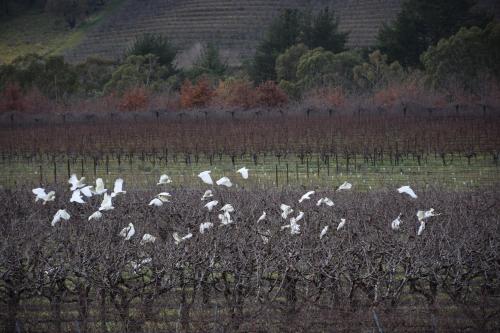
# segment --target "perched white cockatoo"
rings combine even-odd
[[[163,185],[167,184],[172,183],[172,181],[170,177],[166,174],[162,174],[164,175],[161,175],[158,183],[156,184],[159,185]]]
[[[292,213],[293,211],[293,209],[289,206],[281,203],[280,208],[282,211],[282,215],[281,213],[282,218],[287,219],[288,215]]]
[[[266,219],[266,215],[267,215],[265,211],[264,210],[262,215],[261,215],[257,221],[257,223],[258,223]]]
[[[175,241],[175,244],[178,245],[182,242],[187,240],[193,237],[192,233],[188,233],[188,234],[182,237],[179,236],[177,232],[174,232],[172,235]]]
[[[140,243],[142,245],[149,243],[154,243],[156,241],[156,237],[151,235],[152,234],[147,233],[145,234],[144,234]]]
[[[127,227],[123,228],[119,234],[122,238],[123,236],[126,241],[130,240],[132,236],[133,237],[135,233],[135,229],[133,224],[131,223],[129,223],[129,225]]]
[[[326,234],[329,228],[328,224],[327,226],[325,226],[322,230],[320,234],[320,239],[322,239]]]
[[[334,206],[334,202],[330,199],[326,197],[325,197],[323,198],[322,198],[318,200],[316,205],[318,206],[322,206],[320,205],[324,204],[331,207]]]
[[[225,204],[220,210],[220,211],[224,211],[225,212],[230,213],[234,212],[234,207],[230,204]]]
[[[393,220],[391,224],[391,228],[394,230],[399,230],[400,226],[400,225],[402,222],[400,219],[400,218],[402,214],[398,214],[400,215],[395,219]]]
[[[206,230],[207,230],[213,227],[213,223],[209,222],[203,222],[205,223],[201,223],[199,229],[200,234],[204,234]]]
[[[341,222],[339,224],[337,228],[337,232],[338,231],[344,227],[346,223],[346,219],[342,218],[341,217]]]

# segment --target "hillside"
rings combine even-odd
[[[88,17],[86,21],[74,29],[69,29],[62,19],[44,11],[43,8],[36,7],[26,10],[14,10],[15,14],[10,17],[0,17],[0,63],[8,63],[18,56],[30,53],[36,53],[42,55],[59,54],[66,50],[74,48],[82,42],[83,37],[92,32],[92,28],[108,18],[124,0],[113,0],[108,2],[102,9]]]
[[[327,6],[334,9],[339,17],[341,30],[350,32],[348,46],[353,47],[371,46],[374,42],[377,32],[383,23],[391,20],[397,15],[403,0],[114,0],[102,11],[74,30],[69,30],[54,22],[54,18],[44,13],[33,11],[5,22],[0,22],[0,62],[9,62],[16,56],[30,52],[36,52],[42,54],[63,54],[70,62],[79,62],[90,56],[95,56],[111,59],[120,57],[137,36],[147,32],[165,34],[182,50],[177,62],[182,66],[191,63],[198,54],[202,42],[213,42],[218,45],[223,56],[228,59],[230,64],[237,64],[254,53],[255,48],[262,37],[273,18],[285,8],[318,9]],[[500,5],[496,0],[481,0],[482,5],[499,17]]]
[[[147,1],[127,0],[123,6],[107,21],[102,24],[89,34],[78,47],[68,51],[66,55],[73,61],[79,61],[91,55],[106,57],[120,56],[124,50],[136,36],[146,32],[162,33],[168,36],[185,52],[180,56],[180,64],[189,63],[195,56],[200,43],[211,41],[219,44],[223,55],[235,63],[251,55],[273,17],[278,14],[285,8],[320,8],[328,5],[335,9],[340,19],[341,30],[350,31],[349,46],[367,46],[373,43],[378,29],[382,23],[394,17],[398,12],[401,0],[326,1],[322,0],[311,1],[303,0],[215,0],[211,1],[195,0],[151,0]]]

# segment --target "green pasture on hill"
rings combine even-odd
[[[40,9],[32,9],[21,15],[10,18],[3,18],[0,22],[0,63],[8,63],[17,57],[31,53],[36,53],[42,55],[59,55],[65,50],[75,47],[84,37],[88,30],[104,19],[111,13],[119,7],[123,0],[112,0],[101,10],[87,18],[87,20],[79,25],[74,29],[69,29],[62,18],[55,16]]]
[[[85,176],[89,184],[99,177],[103,178],[109,188],[117,177],[123,177],[128,188],[148,189],[155,186],[161,174],[166,173],[174,180],[168,187],[206,187],[197,176],[201,171],[211,170],[214,181],[223,176],[228,176],[237,187],[254,187],[259,188],[289,186],[328,189],[335,188],[345,181],[351,182],[355,189],[363,191],[380,188],[410,185],[420,188],[436,186],[452,189],[474,188],[494,184],[500,181],[500,168],[489,155],[479,155],[469,160],[457,155],[448,157],[445,165],[440,157],[428,156],[418,166],[418,161],[410,157],[399,161],[397,165],[389,160],[373,163],[358,156],[349,160],[349,166],[345,159],[339,157],[338,162],[333,158],[328,161],[321,160],[318,154],[302,160],[294,155],[288,155],[286,159],[279,159],[273,155],[259,156],[256,165],[251,156],[237,157],[233,163],[229,155],[218,156],[210,162],[209,158],[201,157],[196,162],[192,156],[190,162],[186,160],[186,156],[178,154],[176,158],[140,158],[139,156],[118,158],[110,156],[95,160],[89,157],[69,157],[59,154],[55,159],[46,156],[30,159],[19,157],[4,157],[0,162],[0,185],[7,188],[22,185],[34,186],[55,183],[66,183],[70,174],[75,173],[79,176]],[[245,180],[235,171],[244,166],[250,169],[249,180]]]

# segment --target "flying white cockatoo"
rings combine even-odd
[[[227,177],[223,177],[218,180],[217,180],[216,184],[220,186],[231,187],[232,185],[232,184],[229,178]]]
[[[70,218],[70,214],[64,209],[62,209],[57,211],[52,220],[51,224],[53,227],[63,219],[64,220],[69,220]]]
[[[103,200],[99,209],[99,211],[106,211],[114,209],[114,208],[112,205],[112,197],[107,193],[105,193],[104,196]]]
[[[237,172],[238,173],[240,173],[242,177],[242,178],[247,179],[248,179],[249,174],[248,173],[249,169],[248,169],[245,167],[238,169]]]
[[[205,199],[213,197],[213,194],[211,190],[206,190],[201,199],[201,201],[204,201]]]
[[[310,200],[310,196],[314,194],[316,192],[314,191],[309,191],[301,197],[298,201],[300,203],[304,201],[305,200]]]
[[[70,201],[71,203],[75,202],[81,204],[85,204],[82,197],[81,192],[78,188],[77,190],[73,191],[72,195],[70,199]]]
[[[209,202],[203,206],[207,208],[209,212],[212,211],[213,208],[218,205],[218,201],[216,200],[214,200]]]
[[[341,185],[340,185],[336,191],[346,190],[350,190],[352,188],[352,184],[346,181],[347,182],[345,182]]]
[[[414,191],[409,187],[411,186],[403,186],[399,188],[396,190],[400,193],[404,193],[415,199],[417,198],[417,196]]]
[[[213,181],[210,175],[211,171],[204,171],[200,173],[199,172],[198,177],[206,184],[213,185]]]
[[[32,193],[36,195],[35,200],[35,202],[42,200],[44,205],[48,202],[56,200],[55,199],[55,191],[51,191],[48,193],[45,192],[45,189],[41,188],[37,188],[32,190]]]
[[[111,195],[111,197],[114,197],[118,195],[119,194],[125,194],[126,192],[127,191],[123,191],[123,182],[124,182],[122,178],[118,178],[117,180],[116,178],[114,185],[114,189]]]
[[[76,174],[72,174],[68,182],[71,186],[70,190],[73,191],[77,189],[85,186],[84,180],[85,182],[85,177],[83,177],[80,179],[77,178]]]

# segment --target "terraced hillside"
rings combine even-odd
[[[189,64],[196,56],[200,43],[212,41],[218,45],[230,64],[234,64],[251,55],[273,17],[285,8],[309,8],[316,9],[328,6],[336,11],[340,19],[340,26],[342,30],[350,32],[349,46],[368,46],[372,44],[382,23],[391,20],[397,15],[403,0],[125,0],[122,6],[109,18],[89,31],[80,44],[73,48],[65,51],[67,58],[74,62],[83,60],[89,56],[97,56],[107,58],[119,57],[136,36],[146,32],[166,34],[184,51],[178,58],[181,65]],[[498,15],[500,7],[496,0],[482,0],[481,4]]]
[[[188,63],[193,58],[199,43],[210,41],[217,42],[223,54],[232,63],[236,63],[252,54],[259,40],[275,15],[285,8],[320,8],[328,5],[336,10],[340,19],[341,29],[350,31],[349,45],[354,46],[366,46],[373,42],[378,29],[382,23],[395,17],[400,7],[401,0],[291,0],[176,0],[127,0],[111,18],[97,27],[87,35],[79,46],[66,52],[66,56],[72,61],[78,61],[92,55],[109,58],[120,56],[137,35],[147,32],[161,33],[170,37],[184,52],[180,59],[180,63]]]

